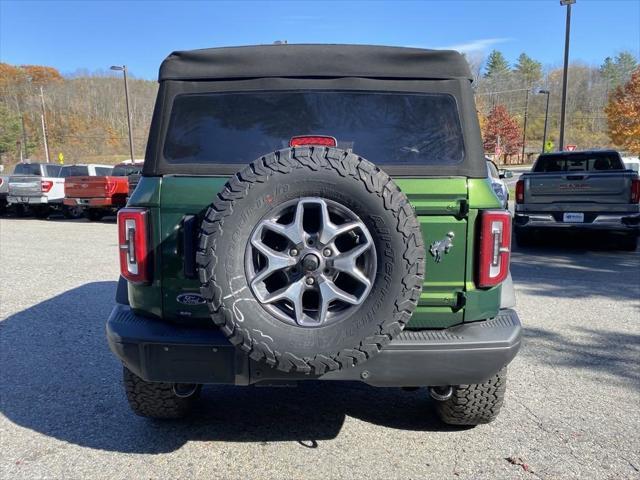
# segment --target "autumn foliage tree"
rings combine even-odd
[[[605,110],[607,116],[608,132],[611,139],[615,144],[632,153],[636,154],[640,154],[640,68],[637,68],[632,75],[630,80],[623,86],[618,86],[611,95]]]
[[[487,116],[484,123],[483,138],[483,144],[486,152],[495,152],[499,144],[502,154],[512,155],[517,153],[521,146],[521,141],[522,135],[520,127],[516,119],[510,115],[505,106],[498,104],[493,107]]]

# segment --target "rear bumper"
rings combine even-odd
[[[7,202],[11,204],[29,204],[40,205],[45,204],[58,205],[62,203],[62,199],[51,199],[45,196],[20,196],[9,195],[7,198]]]
[[[515,213],[514,218],[514,226],[519,230],[530,229],[553,228],[583,230],[601,230],[640,233],[640,214],[620,213],[604,213],[594,214],[586,221],[582,223],[573,223],[563,222],[559,216],[546,212],[536,213],[528,212],[526,213]]]
[[[113,199],[109,197],[100,197],[98,198],[65,198],[64,201],[65,205],[74,207],[78,206],[82,207],[101,208],[115,208],[120,205],[114,203]]]
[[[248,385],[255,383],[283,382],[314,379],[321,380],[361,381],[372,385],[393,387],[471,384],[484,382],[512,360],[520,349],[522,328],[515,310],[502,309],[498,316],[490,320],[465,324],[443,330],[415,331],[404,331],[377,355],[363,364],[318,376],[286,373],[253,361],[233,346],[219,330],[177,326],[135,314],[128,305],[116,304],[106,324],[107,339],[112,352],[131,370],[146,381]]]

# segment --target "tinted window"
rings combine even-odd
[[[75,165],[73,166],[68,166],[62,167],[60,177],[82,176],[89,176],[89,171],[87,166],[81,166]]]
[[[551,155],[541,155],[538,159],[533,169],[534,172],[550,172],[597,171],[620,170],[624,169],[621,159],[618,154],[610,152],[594,153],[578,153],[571,155],[563,154]]]
[[[15,166],[14,171],[14,175],[34,175],[41,176],[41,165],[37,164],[32,164],[20,163]]]
[[[44,166],[46,175],[50,177],[59,177],[61,172],[62,166],[58,165],[53,165],[49,164]]]
[[[164,155],[169,163],[197,163],[246,164],[269,152],[287,147],[291,137],[302,135],[328,135],[337,138],[338,147],[352,150],[377,164],[406,165],[449,165],[461,163],[464,156],[462,133],[455,99],[447,94],[430,94],[315,91],[311,92],[275,92],[185,95],[175,97],[164,147]]]
[[[115,166],[111,174],[113,176],[127,176],[140,173],[142,168],[141,166],[136,166],[127,165],[123,166]]]
[[[99,176],[107,176],[112,174],[113,168],[111,167],[95,167],[96,175]]]

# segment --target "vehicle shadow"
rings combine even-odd
[[[617,300],[632,301],[640,307],[640,252],[619,251],[613,238],[590,236],[558,235],[541,239],[535,246],[524,248],[515,245],[510,269],[517,288],[526,290],[527,294],[553,298],[574,298],[599,297]]]
[[[454,431],[437,420],[425,388],[410,393],[397,389],[377,389],[356,383],[303,382],[296,388],[207,386],[194,414],[185,420],[162,422],[137,417],[129,410],[121,384],[121,366],[108,349],[105,337],[105,321],[113,304],[116,282],[96,282],[83,285],[9,316],[0,323],[0,380],[1,390],[0,411],[8,419],[18,425],[64,441],[96,449],[133,453],[161,453],[176,450],[189,440],[247,442],[298,441],[301,445],[312,448],[320,441],[335,438],[339,433],[347,416],[392,428],[426,431]]]
[[[579,369],[596,375],[603,381],[605,376],[609,376],[611,381],[640,391],[640,369],[638,363],[640,356],[640,334],[636,334],[613,331],[607,331],[582,327],[573,328],[570,333],[563,334],[540,328],[528,327],[524,331],[524,347],[519,354],[524,358],[535,357],[535,363],[542,362],[560,369]]]

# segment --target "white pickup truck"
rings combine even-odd
[[[17,214],[22,215],[32,213],[39,218],[47,218],[52,211],[61,211],[66,218],[76,218],[82,214],[81,208],[64,206],[63,201],[65,194],[65,178],[72,176],[84,176],[107,175],[113,167],[105,165],[69,165],[65,166],[52,164],[34,163],[22,163],[15,166],[14,174],[9,177],[9,187],[7,202],[15,207]]]

